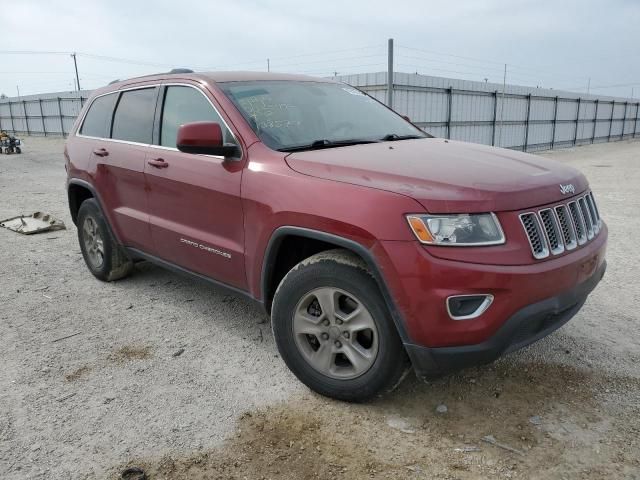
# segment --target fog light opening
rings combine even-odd
[[[446,303],[447,311],[450,317],[454,320],[467,320],[476,318],[483,314],[489,307],[492,303],[494,298],[493,295],[487,294],[473,294],[469,295],[461,295],[451,296],[447,298]]]

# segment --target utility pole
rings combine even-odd
[[[20,94],[19,87],[17,84],[16,87],[18,99],[20,99]]]
[[[391,37],[388,41],[388,60],[387,83],[387,105],[389,108],[393,108],[393,78],[394,74],[393,70],[394,66],[394,61],[393,57],[394,53],[394,41]]]
[[[507,71],[507,64],[505,64],[504,69],[503,83],[502,98],[500,112],[500,126],[497,146],[500,147],[501,145],[501,140],[503,125],[503,114],[505,98],[506,81]]]
[[[589,76],[588,80],[587,89],[587,95],[589,95],[590,91],[590,83],[591,79]]]
[[[77,64],[76,54],[75,52],[71,54],[71,56],[73,59],[75,69],[76,81],[77,91],[80,91],[81,89],[79,79],[78,69]]]
[[[267,58],[267,72],[270,72],[270,60],[271,59]]]

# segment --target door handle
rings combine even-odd
[[[156,168],[167,168],[169,165],[164,159],[160,158],[155,158],[157,159],[152,159],[147,162],[150,165]]]
[[[104,148],[98,148],[93,150],[93,154],[100,157],[105,157],[109,155],[109,152]]]

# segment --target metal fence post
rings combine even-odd
[[[9,108],[9,113],[11,126],[11,130],[14,135],[16,134],[13,116],[12,109],[12,102],[10,101],[8,102]]]
[[[555,145],[555,136],[557,123],[558,103],[558,96],[556,96],[554,100],[554,113],[552,125],[552,134],[551,145],[551,149],[553,149]]]
[[[634,125],[633,138],[635,138],[637,129],[638,118],[639,119],[638,115],[640,108],[640,102],[636,104],[636,115]]]
[[[573,145],[575,146],[577,145],[578,135],[579,119],[580,115],[581,99],[579,96],[577,103],[576,125],[575,126],[574,138]]]
[[[610,142],[611,138],[612,125],[613,121],[615,106],[615,101],[613,101],[611,102],[612,106],[610,119],[610,123],[608,137],[607,142]]]
[[[496,123],[497,119],[497,112],[498,94],[498,90],[495,90],[493,94],[494,98],[493,111],[492,134],[491,146],[495,146]]]
[[[452,106],[453,88],[450,86],[448,90],[448,103],[447,124],[447,131],[446,138],[449,139],[451,138],[451,126],[452,110]]]
[[[394,52],[393,40],[391,37],[388,41],[388,59],[387,82],[387,106],[392,109],[393,107],[393,91],[394,87],[393,83],[394,71],[393,73],[394,63],[394,58],[393,60]]]
[[[526,152],[527,150],[528,145],[529,129],[530,120],[531,104],[531,99],[532,95],[530,93],[528,96],[527,107],[527,111],[525,125],[525,135],[524,140],[523,151]]]
[[[595,143],[594,142],[596,133],[598,116],[599,101],[597,98],[595,101],[595,108],[594,121],[593,119],[594,124],[592,134],[591,140],[591,144]]]
[[[25,119],[25,123],[27,134],[27,136],[30,136],[30,130],[28,121],[28,117],[26,109],[26,102],[24,99],[22,102],[24,115]]]
[[[61,98],[59,97],[57,97],[57,101],[59,112],[59,116],[61,132],[62,137],[64,138],[65,134],[64,129],[63,117],[61,107]]]
[[[42,99],[40,98],[39,97],[38,102],[39,102],[40,114],[42,124],[42,128],[44,136],[46,137],[47,135],[45,120],[44,113],[43,114]]]
[[[621,138],[619,139],[623,140],[624,138],[624,132],[626,124],[627,110],[628,106],[628,102],[625,102],[625,107],[623,117],[622,129],[621,134]]]

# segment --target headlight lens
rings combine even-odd
[[[496,215],[492,213],[483,213],[481,214],[434,215],[421,214],[408,215],[407,219],[412,230],[421,243],[445,246],[473,246],[496,245],[505,243],[505,237],[503,231]]]

